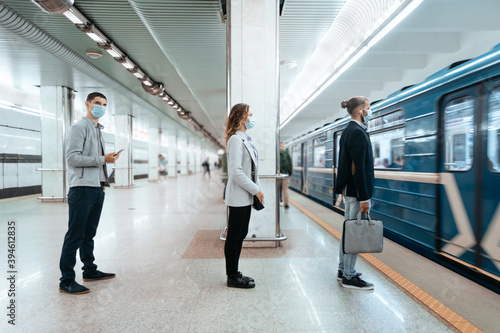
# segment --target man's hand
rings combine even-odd
[[[361,213],[368,213],[370,206],[369,202],[361,202],[360,205],[360,209]]]
[[[105,162],[108,163],[115,163],[116,161],[119,157],[121,153],[122,152],[118,153],[112,152],[114,153],[109,153],[104,156],[105,158]]]
[[[264,195],[262,191],[258,191],[260,192],[256,195],[259,200],[263,205],[264,203]]]

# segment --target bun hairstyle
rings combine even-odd
[[[355,109],[360,106],[364,104],[369,100],[365,97],[359,96],[355,97],[353,97],[348,100],[345,100],[341,102],[341,107],[348,110],[346,111],[351,115],[352,115]]]

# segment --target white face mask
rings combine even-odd
[[[249,129],[253,128],[255,126],[256,122],[255,118],[253,117],[248,117],[250,121],[248,122],[250,123],[245,123],[246,128]]]
[[[367,124],[371,119],[372,117],[372,113],[371,109],[366,110],[362,109],[360,109],[361,119],[362,117],[363,123]],[[365,116],[363,115],[363,111],[366,111],[367,115]]]

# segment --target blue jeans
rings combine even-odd
[[[95,259],[93,253],[94,247],[94,243],[93,239],[96,233],[99,222],[104,200],[104,192],[102,187],[71,187],[68,193],[69,215],[68,230],[65,236],[60,261],[60,269],[62,274],[61,281],[66,284],[73,282],[75,279],[75,274],[74,267],[76,263],[76,253],[79,248],[80,258],[84,265],[82,268],[85,272],[92,273],[97,269],[97,265],[93,264]]]
[[[338,268],[343,274],[346,279],[350,279],[355,276],[356,272],[355,266],[358,254],[343,254],[343,239],[344,235],[342,234],[340,242],[339,251],[339,264]],[[345,200],[345,220],[356,219],[358,214],[360,211],[360,203],[358,202],[356,197],[352,197],[344,196]],[[371,207],[371,201],[370,204]]]

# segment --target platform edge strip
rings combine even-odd
[[[468,333],[478,333],[482,331],[460,315],[450,309],[426,292],[401,275],[378,259],[370,254],[360,254],[360,257],[385,276],[389,280],[393,282],[405,290],[421,302],[428,308],[441,318],[461,332]],[[304,207],[290,198],[289,201],[292,204],[303,213],[330,233],[338,240],[340,241],[341,233],[327,223],[322,220]]]

